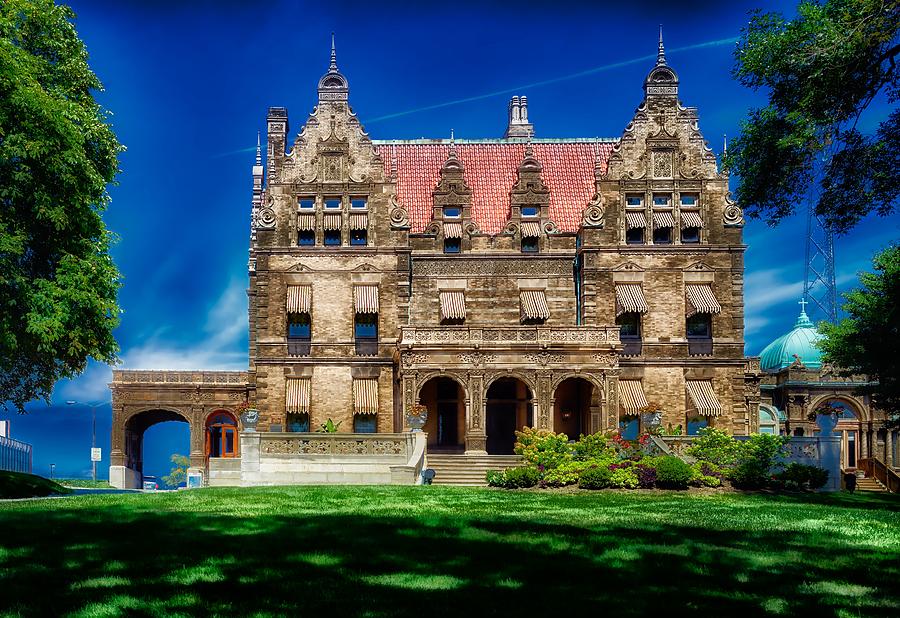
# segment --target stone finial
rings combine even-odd
[[[528,121],[527,102],[527,96],[513,96],[508,105],[508,125],[503,138],[511,138],[531,137],[534,133],[533,125]]]
[[[658,48],[657,65],[659,66],[666,65],[665,53],[663,39],[662,23],[659,26],[659,35]]]

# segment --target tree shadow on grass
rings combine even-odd
[[[898,615],[900,594],[894,584],[900,575],[896,553],[812,531],[786,535],[775,526],[764,532],[732,531],[740,522],[724,522],[720,529],[685,521],[679,525],[657,524],[636,517],[633,525],[583,526],[522,520],[508,514],[475,517],[346,515],[334,513],[240,517],[191,512],[160,512],[111,507],[0,513],[0,591],[0,611],[33,615],[76,615],[439,616],[585,616],[589,615],[640,616],[663,611],[665,615],[746,616],[774,615],[859,616]]]

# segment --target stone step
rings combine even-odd
[[[523,459],[518,456],[462,455],[453,455],[436,454],[427,456],[427,467],[435,470],[434,485],[486,486],[486,475],[489,470],[500,470],[521,465]]]

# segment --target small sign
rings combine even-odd
[[[101,458],[102,449],[100,448],[91,448],[91,461],[93,462],[97,462],[101,461],[102,456]]]
[[[201,488],[203,480],[201,472],[187,472],[187,481],[186,485],[188,489]]]

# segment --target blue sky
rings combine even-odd
[[[731,80],[733,43],[696,46],[737,37],[752,8],[793,13],[794,2],[640,2],[611,6],[597,2],[471,2],[400,4],[361,2],[154,2],[71,2],[78,15],[77,28],[88,48],[91,66],[106,86],[99,99],[110,112],[119,138],[127,147],[105,222],[122,239],[112,252],[125,278],[119,301],[124,311],[117,335],[125,368],[245,369],[247,352],[246,273],[252,151],[269,106],[287,106],[294,135],[314,104],[316,83],[327,67],[331,31],[336,33],[339,66],[350,82],[350,102],[374,139],[457,136],[462,138],[501,137],[504,127],[509,94],[526,94],[538,137],[619,137],[641,99],[643,80],[655,56],[658,24],[663,23],[669,62],[680,74],[682,103],[699,107],[701,130],[717,153],[721,152],[723,134],[734,136],[748,108],[764,100]],[[753,220],[745,227],[746,269],[747,352],[752,355],[794,323],[802,289],[805,217],[800,216],[773,229]],[[67,398],[96,403],[108,400],[109,367],[93,363],[81,378],[57,385],[51,407],[35,401],[26,417],[12,416],[14,435],[35,445],[35,472],[47,475],[52,461],[59,476],[89,476],[90,411],[61,405]],[[900,218],[867,220],[836,243],[838,287],[853,285],[856,272],[868,266],[872,253],[900,236]],[[186,425],[171,422],[149,429],[145,445],[145,472],[165,474],[169,454],[187,449]],[[107,475],[110,411],[105,405],[98,414],[98,444],[105,450],[98,474]],[[862,127],[873,128],[889,107],[879,100],[863,120]]]

